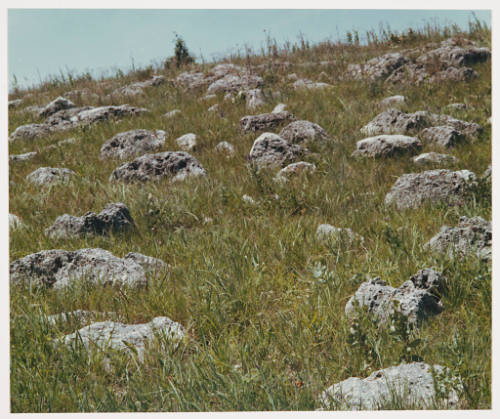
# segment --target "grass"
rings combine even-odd
[[[444,224],[455,225],[461,215],[491,217],[491,193],[488,188],[476,189],[463,207],[425,206],[414,210],[397,211],[384,205],[385,195],[399,175],[420,170],[407,157],[379,160],[349,158],[357,140],[364,138],[358,129],[378,114],[377,103],[386,96],[403,93],[408,99],[403,111],[427,110],[441,114],[448,103],[464,102],[472,106],[452,115],[481,124],[486,130],[476,139],[449,151],[460,160],[451,168],[482,173],[491,162],[491,130],[486,121],[491,114],[491,75],[489,62],[474,67],[481,77],[469,83],[442,83],[419,87],[339,80],[344,66],[387,52],[446,38],[446,29],[416,32],[413,38],[390,37],[362,46],[329,43],[278,50],[278,57],[292,61],[292,68],[275,70],[265,89],[272,102],[260,110],[267,113],[279,102],[285,102],[295,117],[319,123],[336,141],[311,150],[321,153],[315,160],[317,172],[285,185],[274,183],[272,172],[253,173],[246,166],[246,157],[257,135],[240,133],[237,121],[247,113],[244,103],[229,104],[218,97],[225,119],[206,111],[210,104],[198,100],[205,92],[186,92],[167,84],[122,102],[151,109],[148,114],[51,135],[36,141],[17,141],[9,145],[9,154],[38,151],[36,159],[9,165],[10,212],[19,216],[27,227],[10,233],[10,260],[45,249],[101,247],[120,257],[132,250],[160,258],[173,266],[165,275],[152,278],[148,288],[137,290],[79,283],[60,291],[11,287],[11,408],[13,412],[314,410],[319,407],[317,395],[331,385],[352,376],[365,377],[375,370],[398,364],[411,339],[418,342],[410,353],[427,363],[444,365],[462,377],[461,405],[467,409],[491,409],[491,267],[474,256],[456,260],[424,250],[423,246]],[[364,320],[364,338],[353,343],[344,310],[347,300],[367,277],[379,276],[395,287],[424,267],[435,267],[449,278],[442,296],[445,309],[405,340]],[[98,159],[102,143],[119,132],[138,128],[167,130],[166,150],[176,150],[174,139],[190,131],[199,135],[201,147],[193,153],[208,171],[209,177],[176,184],[161,182],[138,185],[110,184],[107,177],[120,162]],[[118,312],[126,323],[146,322],[157,316],[167,316],[187,327],[189,337],[177,348],[153,344],[141,365],[128,355],[111,353],[106,364],[103,352],[53,344],[63,335],[74,331],[74,327],[49,325],[43,316],[78,309]],[[58,215],[101,211],[106,203],[120,201],[128,205],[138,229],[124,235],[55,240],[43,235]],[[69,90],[89,88],[101,97],[91,105],[111,103],[104,96],[114,88],[88,77],[48,83],[32,89],[26,103],[42,105]],[[74,182],[44,190],[28,184],[25,176],[40,166],[70,168],[80,175]],[[313,235],[321,222],[349,228],[365,237],[363,242],[350,247],[345,243],[319,243]],[[324,70],[334,87],[328,91],[295,91],[285,79],[290,72],[316,80]],[[474,24],[469,32],[460,34],[490,47],[490,32]],[[9,111],[9,131],[35,120],[17,109]],[[234,144],[237,156],[229,160],[217,154],[212,148],[223,139]],[[107,81],[117,86],[150,76],[148,68]],[[231,57],[236,62],[262,63],[271,57],[251,53],[248,57]],[[300,62],[337,60],[327,67],[299,67]],[[78,142],[49,150],[45,146],[73,136]],[[161,115],[178,107],[183,115],[167,121]],[[402,400],[395,400],[384,408],[408,408]],[[246,193],[258,202],[254,208],[240,199]],[[179,70],[170,69],[164,74],[173,79]]]

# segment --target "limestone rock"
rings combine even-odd
[[[247,90],[256,88],[262,86],[264,82],[260,76],[249,74],[236,75],[232,74],[228,74],[222,78],[215,81],[210,84],[207,91],[208,94],[220,93],[235,92],[242,90]]]
[[[353,157],[390,157],[396,155],[405,153],[410,154],[414,154],[422,148],[422,144],[418,138],[401,135],[378,135],[380,136],[370,137],[357,142],[357,149],[352,154]]]
[[[371,59],[363,65],[357,64],[349,64],[347,70],[347,77],[355,79],[361,79],[378,80],[387,78],[394,70],[403,66],[409,62],[409,58],[398,52],[390,53],[377,57]]]
[[[133,261],[139,265],[147,272],[158,272],[167,270],[170,266],[162,260],[136,252],[129,252],[124,258],[125,260],[129,260]]]
[[[142,155],[131,162],[126,163],[114,170],[110,176],[110,181],[139,182],[164,179],[171,179],[172,181],[183,180],[189,177],[206,176],[206,171],[196,158],[185,152],[179,152],[167,151],[162,153]]]
[[[272,113],[278,113],[283,112],[287,110],[287,105],[283,103],[280,103],[276,105],[272,111]]]
[[[249,158],[250,163],[254,165],[259,169],[265,167],[281,167],[293,162],[308,152],[299,145],[291,144],[276,134],[270,133],[264,133],[255,140],[250,151]]]
[[[190,151],[194,150],[197,146],[197,138],[196,134],[190,133],[189,133],[180,137],[175,140],[176,143],[181,149],[182,150],[186,151]]]
[[[114,158],[123,159],[150,152],[161,147],[165,144],[165,139],[166,133],[162,130],[153,130],[138,129],[120,133],[108,140],[102,145],[100,152],[101,159]]]
[[[41,167],[30,173],[26,178],[29,181],[34,184],[41,186],[49,186],[57,183],[61,183],[68,182],[76,173],[69,169],[63,168],[57,168]]]
[[[394,396],[408,404],[408,408],[430,408],[436,398],[440,407],[448,409],[453,408],[458,408],[459,399],[455,390],[449,389],[438,379],[433,378],[442,375],[449,375],[451,371],[439,365],[431,366],[422,362],[414,362],[390,367],[376,371],[366,378],[351,377],[330,387],[321,394],[319,398],[320,403],[328,408],[335,408],[345,410],[373,410],[380,408],[382,404],[391,402]],[[458,387],[461,382],[460,377],[452,377]],[[439,399],[436,389],[444,396]]]
[[[58,217],[55,221],[52,226],[44,231],[50,237],[55,238],[76,236],[86,234],[91,234],[102,235],[110,232],[117,233],[123,232],[129,230],[134,226],[134,222],[127,207],[122,203],[114,203],[106,205],[102,211],[98,214],[90,212],[81,217],[77,217],[66,214]]]
[[[390,108],[394,106],[400,105],[404,105],[406,103],[406,99],[405,96],[400,95],[396,95],[394,96],[386,97],[380,102],[380,106],[384,108]]]
[[[39,117],[47,117],[61,110],[68,109],[76,107],[74,103],[69,100],[62,97],[58,97],[43,108],[39,113]]]
[[[480,217],[474,217],[470,218],[463,216],[456,227],[443,226],[438,234],[432,238],[424,247],[429,247],[434,251],[443,253],[448,252],[449,257],[457,256],[461,257],[474,252],[480,257],[486,259],[491,259],[492,229],[491,222],[487,221]]]
[[[414,157],[413,162],[417,165],[438,164],[443,165],[454,164],[457,162],[457,158],[451,155],[447,154],[442,154],[434,152],[427,152],[429,153],[424,153]]]
[[[137,352],[139,361],[143,361],[146,348],[148,344],[154,341],[155,337],[164,337],[170,342],[176,345],[185,337],[186,333],[184,327],[178,323],[173,321],[167,317],[156,317],[148,323],[140,324],[126,324],[110,321],[98,322],[82,328],[76,332],[63,337],[63,343],[67,345],[77,344],[79,341],[88,349],[96,347],[102,350],[109,348],[121,351],[129,351],[132,346]]]
[[[85,278],[95,283],[112,284],[134,286],[146,285],[147,281],[146,271],[142,266],[131,258],[120,258],[105,250],[97,248],[88,248],[74,251],[58,250],[46,250],[31,254],[12,262],[10,266],[10,280],[12,284],[29,283],[34,286],[41,286],[59,288],[66,287],[76,280]]]
[[[440,202],[444,202],[450,205],[455,204],[461,204],[468,189],[475,183],[476,177],[473,173],[467,170],[453,171],[442,169],[438,169],[416,173],[404,174],[399,177],[386,196],[385,201],[386,205],[394,204],[399,210],[410,208],[416,208],[428,201],[433,204]]]
[[[260,107],[266,104],[264,96],[261,89],[251,89],[246,92],[246,105],[247,109],[253,111],[259,107]]]
[[[41,138],[50,134],[50,127],[45,124],[27,124],[18,127],[12,132],[9,138],[9,142],[20,139],[29,139],[29,140]]]
[[[356,292],[348,301],[345,308],[345,312],[348,318],[355,318],[357,314],[357,307],[366,312],[381,324],[385,324],[395,312],[402,314],[412,324],[417,325],[426,318],[438,314],[443,310],[443,306],[436,294],[445,279],[437,272],[429,268],[424,271],[420,271],[397,288],[389,286],[379,278],[362,283]]]
[[[288,142],[296,144],[311,142],[323,142],[331,140],[331,139],[327,132],[319,125],[305,120],[299,120],[291,123],[282,129],[279,135]]]
[[[302,161],[300,162],[293,163],[285,167],[279,171],[274,180],[278,182],[284,183],[288,182],[291,178],[295,178],[305,173],[314,173],[316,170],[316,165]]]
[[[174,110],[168,112],[163,115],[163,117],[167,119],[171,119],[177,116],[179,116],[183,113],[178,109],[174,109]]]
[[[396,109],[392,108],[379,114],[371,121],[368,124],[361,128],[361,132],[366,135],[393,134],[415,134],[422,129],[431,125],[432,121],[428,113],[423,111],[408,114]]]
[[[13,162],[26,161],[30,160],[37,156],[38,153],[34,151],[33,152],[29,152],[21,154],[13,155],[9,155],[9,162]]]
[[[234,146],[230,143],[226,141],[222,141],[215,146],[215,151],[224,154],[229,157],[235,155],[235,150]]]
[[[332,87],[330,84],[322,82],[314,82],[308,79],[298,79],[298,80],[294,82],[293,86],[295,90],[316,90],[314,89],[321,90],[326,89]]]
[[[431,144],[435,144],[441,147],[450,148],[464,141],[465,140],[465,136],[454,128],[450,126],[437,126],[424,129],[418,136],[423,140]]]
[[[275,128],[281,125],[291,121],[295,120],[295,116],[286,111],[278,113],[268,113],[257,115],[244,116],[244,117],[240,119],[240,128],[245,132],[253,132],[266,130],[271,128]]]
[[[355,233],[349,228],[339,228],[329,224],[320,224],[316,231],[316,238],[319,240],[343,240],[350,244],[357,241],[363,241],[363,238],[359,234]]]

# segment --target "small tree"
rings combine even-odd
[[[194,61],[189,52],[185,43],[185,42],[179,35],[175,34],[176,39],[175,40],[175,58],[176,66],[179,67],[182,65],[191,63]]]

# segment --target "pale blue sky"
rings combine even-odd
[[[310,42],[344,39],[347,30],[358,29],[361,34],[370,29],[378,31],[380,24],[389,25],[391,29],[397,31],[412,27],[423,27],[426,23],[455,24],[465,28],[472,17],[472,11],[404,10],[191,10],[49,9],[10,9],[8,15],[8,67],[10,85],[15,74],[21,87],[34,84],[50,76],[69,71],[78,74],[88,70],[95,75],[112,74],[119,68],[126,70],[131,66],[133,60],[137,67],[160,61],[173,54],[174,31],[179,33],[185,40],[190,51],[197,56],[203,55],[205,60],[210,60],[248,45],[256,49],[263,45],[266,36],[264,29],[281,43],[287,40],[294,42],[301,31]],[[475,11],[477,18],[490,24],[491,18],[489,11]]]

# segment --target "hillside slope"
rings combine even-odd
[[[491,184],[483,174],[491,163],[491,72],[489,31],[477,26],[467,33],[445,30],[391,38],[364,46],[331,43],[272,50],[267,54],[230,58],[232,65],[193,64],[183,68],[147,69],[105,80],[79,79],[54,81],[28,91],[18,91],[9,98],[9,185],[10,213],[18,217],[10,232],[11,288],[11,407],[13,412],[295,410],[352,408],[339,402],[329,404],[319,396],[325,389],[350,377],[364,378],[375,372],[407,361],[447,367],[450,375],[461,380],[438,378],[447,389],[424,403],[396,395],[371,407],[393,408],[454,407],[481,409],[491,408],[491,261],[474,248],[481,240],[467,235],[459,250],[439,252],[425,244],[445,226],[456,227],[463,216],[491,220]],[[430,315],[422,302],[415,325],[396,311],[387,323],[361,307],[355,320],[346,313],[346,305],[362,284],[377,277],[396,289],[421,270],[430,268],[443,275],[439,287],[421,292],[441,306]],[[147,325],[113,349],[102,351],[91,344],[88,352],[80,339],[62,340],[84,326],[103,320],[145,325],[161,316],[180,324],[180,341],[165,333],[137,350],[136,340],[153,334]],[[423,188],[411,184],[405,205],[385,198],[400,175],[438,169],[469,170],[477,179],[440,186],[442,171]],[[145,161],[140,177],[135,171],[140,163],[129,164],[126,172],[147,181],[127,182],[119,179],[117,168],[145,154],[179,151],[191,143],[175,141],[189,132],[196,135],[196,145],[188,152],[196,161],[169,154],[169,167],[161,160]],[[379,145],[352,157],[359,140],[383,134],[396,134],[417,138],[410,146]],[[46,176],[37,184],[26,177],[40,167],[65,168],[75,172],[65,182],[49,184]],[[112,257],[101,252],[72,252],[95,247],[111,252],[119,280],[108,267],[99,273],[102,280],[114,280],[113,285],[92,282],[94,271],[75,274]],[[154,131],[153,139],[142,133],[129,142],[143,145],[120,158],[113,151],[127,148],[114,136],[137,129]],[[63,214],[86,218],[70,221],[73,236],[52,234],[47,229]],[[274,179],[281,168],[300,160],[314,165],[316,170],[296,170],[287,182]],[[312,134],[286,128],[295,119],[319,124],[311,141],[301,141]],[[412,158],[431,151],[455,157],[421,166]],[[52,259],[15,262],[28,255],[50,249],[63,249]],[[425,129],[437,126],[453,128],[452,134],[435,140]],[[268,131],[287,138],[270,141],[251,150],[255,140]],[[396,107],[378,128],[360,130],[381,113]],[[48,316],[77,310],[90,313],[52,322]],[[281,102],[287,111],[241,122],[244,116],[269,113]],[[153,266],[128,252],[138,253],[164,261]],[[322,223],[349,230],[326,229],[324,237],[316,233]],[[442,405],[450,391],[456,392],[458,403]],[[107,153],[100,154],[104,143],[115,137]],[[122,202],[129,211],[105,206]],[[225,146],[216,147],[222,140],[232,144],[234,153]],[[443,187],[435,199],[428,188]],[[405,96],[385,104],[381,100],[397,95]],[[48,108],[44,107],[60,96],[66,98]],[[170,181],[177,173],[182,180]]]

